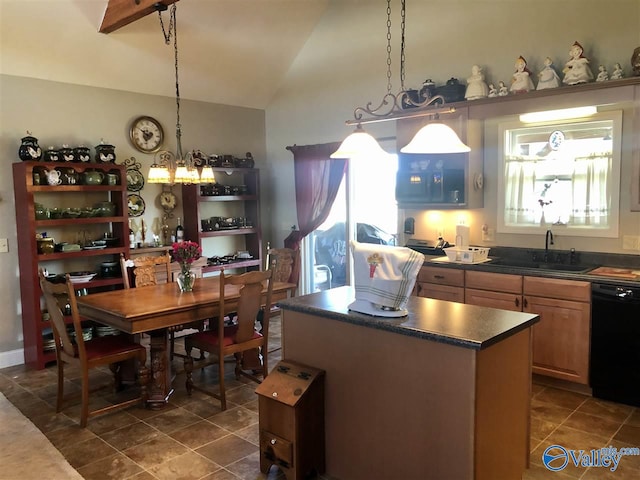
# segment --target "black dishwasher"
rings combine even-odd
[[[590,366],[590,381],[593,397],[636,406],[640,406],[640,287],[631,287],[623,285],[592,283],[592,320]]]

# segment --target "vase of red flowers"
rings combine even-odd
[[[177,242],[173,244],[172,259],[180,264],[180,272],[177,277],[177,282],[182,293],[183,292],[192,292],[196,278],[194,273],[191,270],[191,266],[193,262],[200,258],[202,251],[201,247],[197,243],[189,241],[185,241],[181,242]]]

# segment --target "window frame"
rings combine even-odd
[[[529,234],[542,234],[552,228],[556,231],[566,236],[610,238],[617,238],[619,233],[620,199],[622,139],[622,128],[623,110],[609,110],[586,117],[562,120],[528,123],[516,120],[502,122],[498,124],[499,137],[498,146],[498,168],[497,229],[498,233]],[[612,162],[610,175],[611,189],[610,221],[608,227],[602,228],[591,226],[547,223],[543,225],[518,225],[506,224],[505,220],[506,168],[505,147],[508,143],[507,133],[511,130],[532,127],[548,127],[562,131],[564,127],[578,123],[592,122],[608,120],[613,121],[612,140]]]

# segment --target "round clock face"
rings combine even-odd
[[[565,138],[564,134],[561,131],[557,130],[552,132],[549,138],[549,143],[552,150],[558,150],[562,144]]]
[[[144,153],[149,153],[157,151],[163,143],[164,135],[162,127],[156,119],[148,116],[141,116],[134,120],[131,125],[130,132],[130,138],[135,148]]]

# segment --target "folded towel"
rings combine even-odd
[[[355,296],[357,300],[364,300],[385,307],[396,309],[404,309],[415,284],[417,275],[424,262],[424,255],[409,248],[372,244],[368,244],[351,241],[350,245],[354,263]]]

